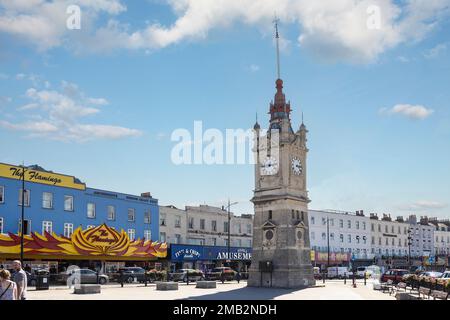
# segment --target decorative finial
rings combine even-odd
[[[278,26],[279,20],[277,17],[275,12],[275,17],[273,23],[274,21],[275,26],[275,30],[276,46],[277,65],[277,79],[281,79],[280,72],[280,67],[279,42],[279,37]]]

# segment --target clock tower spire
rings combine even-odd
[[[311,266],[308,215],[308,203],[310,202],[306,185],[306,161],[307,155],[306,138],[307,130],[303,123],[297,132],[293,131],[290,118],[291,104],[287,102],[283,90],[283,82],[280,78],[279,40],[278,19],[274,19],[277,54],[277,70],[276,91],[274,99],[270,104],[269,111],[270,118],[267,136],[260,136],[260,127],[257,122],[254,128],[257,136],[255,148],[257,159],[255,167],[255,184],[254,195],[252,199],[255,211],[254,218],[253,246],[252,261],[249,273],[248,286],[261,287],[294,288],[311,286],[315,283]]]

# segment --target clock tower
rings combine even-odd
[[[294,288],[308,287],[315,284],[310,256],[310,245],[308,225],[308,206],[309,202],[306,177],[307,173],[306,161],[308,149],[306,144],[308,132],[303,122],[297,130],[293,130],[290,117],[291,111],[291,103],[286,101],[279,69],[278,30],[276,23],[278,78],[276,82],[276,92],[274,100],[270,105],[269,113],[270,117],[269,128],[266,135],[262,137],[260,125],[256,122],[254,129],[256,137],[255,142],[256,163],[255,168],[255,184],[254,195],[251,200],[255,206],[252,261],[249,273],[248,286],[259,287]]]

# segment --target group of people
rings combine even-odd
[[[13,264],[14,273],[11,275],[10,271],[4,268],[0,269],[0,300],[26,300],[27,286],[27,276],[26,272],[22,269],[22,265],[20,261],[16,260]]]

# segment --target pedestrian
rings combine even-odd
[[[11,275],[9,271],[5,269],[0,269],[0,300],[17,300],[17,287],[16,283],[10,280]]]
[[[222,283],[223,285],[225,281],[225,273],[222,271],[224,270],[222,270],[220,278]]]
[[[241,275],[240,271],[237,271],[236,278],[236,279],[239,285],[241,279]]]
[[[26,272],[22,269],[22,265],[20,261],[16,260],[14,261],[13,262],[13,267],[15,271],[14,275],[13,276],[13,281],[16,283],[17,287],[17,294],[18,300],[26,300],[27,294],[27,277]]]

